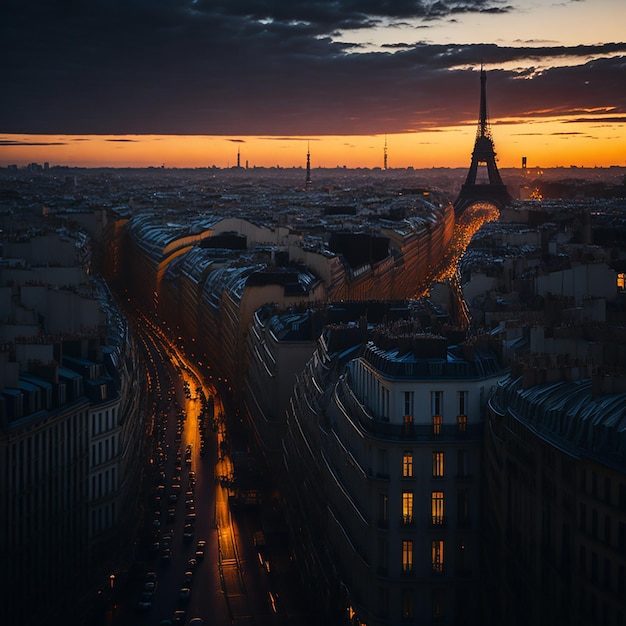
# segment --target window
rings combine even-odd
[[[388,542],[386,537],[379,536],[378,541],[378,555],[379,569],[385,576],[388,572]]]
[[[403,468],[402,473],[403,477],[413,477],[413,451],[403,451]]]
[[[467,415],[467,391],[458,391],[458,415]]]
[[[460,575],[467,575],[468,571],[467,560],[467,553],[465,541],[461,540],[458,545],[457,562],[457,570]]]
[[[443,571],[444,557],[444,540],[433,540],[431,543],[431,557],[432,571],[436,573],[440,573]]]
[[[467,415],[458,415],[457,417],[457,421],[458,429],[460,433],[465,433],[467,429]]]
[[[383,448],[378,448],[378,477],[389,478],[388,461],[388,457],[387,450]]]
[[[410,391],[404,391],[404,415],[414,415],[414,392]]]
[[[469,458],[468,451],[460,448],[457,452],[457,476],[469,476]]]
[[[445,604],[444,591],[441,589],[433,589],[431,593],[432,618],[434,622],[438,622],[444,619],[444,608]]]
[[[402,520],[403,524],[407,525],[412,524],[413,520],[413,502],[414,496],[413,492],[407,491],[402,492]]]
[[[586,531],[586,507],[585,503],[580,503],[580,520],[579,527],[580,525],[580,530],[584,532]]]
[[[442,421],[442,416],[440,415],[434,415],[433,418],[433,434],[436,435],[440,435],[441,433]]]
[[[431,508],[432,524],[436,525],[440,525],[444,523],[444,492],[440,491],[433,491],[431,494]]]
[[[413,415],[408,414],[404,414],[404,424],[405,434],[408,435],[411,433],[413,424]]]
[[[401,601],[402,619],[405,621],[412,621],[414,618],[414,596],[413,591],[408,589],[404,589],[401,593]]]
[[[381,616],[388,616],[389,610],[389,590],[384,587],[378,587],[378,609]]]
[[[402,571],[405,573],[412,573],[413,569],[413,544],[412,540],[402,540]]]
[[[458,521],[460,525],[466,525],[469,521],[469,495],[468,491],[464,490],[460,490],[457,495]]]
[[[443,407],[443,391],[431,391],[431,415],[442,415]]]
[[[381,493],[379,497],[379,523],[382,527],[386,527],[388,523],[388,494]]]
[[[433,451],[432,454],[432,474],[433,478],[444,477],[444,451]]]

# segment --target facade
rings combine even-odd
[[[248,370],[245,377],[242,395],[249,429],[258,452],[275,471],[280,471],[282,464],[282,443],[286,421],[285,417],[297,375],[302,370],[314,351],[325,316],[311,309],[281,313],[272,305],[267,305],[255,311],[246,340]]]
[[[621,382],[609,389],[600,390],[600,381],[591,377],[579,380],[562,380],[527,386],[522,376],[512,377],[501,382],[489,403],[486,432],[485,475],[486,497],[485,536],[490,538],[484,545],[491,566],[484,572],[487,586],[497,585],[498,591],[490,600],[486,613],[491,624],[506,622],[511,625],[562,623],[584,626],[597,624],[622,625],[626,616],[626,445],[624,408],[626,404],[626,386]]]
[[[120,562],[131,558],[132,540],[137,527],[136,512],[142,474],[142,442],[144,437],[142,371],[124,320],[104,283],[89,276],[87,240],[78,235],[48,232],[42,237],[12,234],[18,241],[4,241],[4,251],[17,256],[3,259],[0,276],[3,304],[0,331],[4,343],[0,358],[0,573],[4,616],[8,623],[33,624],[46,620],[72,622],[75,615],[85,614],[96,596],[96,589]]]
[[[450,344],[447,338],[397,323],[383,330],[369,332],[362,328],[325,328],[317,349],[297,381],[288,414],[284,450],[288,520],[300,566],[317,607],[326,607],[319,617],[337,623],[384,625],[412,623],[431,624],[480,623],[480,530],[483,412],[490,390],[505,373],[492,350]]]
[[[128,221],[127,290],[144,309],[153,311],[166,321],[197,341],[197,349],[229,384],[242,385],[247,368],[245,339],[255,311],[267,303],[274,303],[280,308],[311,306],[330,300],[368,300],[374,291],[381,300],[402,299],[413,296],[426,279],[429,269],[439,262],[452,237],[454,226],[454,209],[445,196],[437,191],[419,188],[385,193],[367,202],[351,200],[349,206],[334,207],[334,198],[325,197],[317,203],[315,215],[294,219],[294,227],[287,228],[274,218],[256,222],[238,217],[200,216],[195,220],[139,214]]]

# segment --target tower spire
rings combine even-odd
[[[481,65],[481,74],[480,78],[481,84],[480,105],[478,132],[477,133],[477,137],[490,137],[490,129],[488,123],[486,97],[486,73],[482,64]]]
[[[384,150],[384,164],[383,169],[386,170],[388,169],[388,160],[387,141],[387,135],[385,135]]]
[[[491,135],[487,113],[486,86],[486,73],[481,62],[480,78],[481,84],[479,117],[477,132],[470,166],[465,183],[462,187],[458,197],[454,203],[456,214],[459,215],[470,205],[481,201],[493,203],[500,208],[510,203],[512,199],[506,187],[503,183],[496,164],[494,144]],[[488,182],[477,182],[478,165],[485,165],[487,170]]]
[[[310,187],[311,183],[310,162],[310,143],[311,142],[307,141],[307,152],[306,173],[306,179],[305,184],[307,188]]]

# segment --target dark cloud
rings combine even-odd
[[[565,123],[602,123],[606,125],[612,124],[622,124],[626,125],[626,114],[619,116],[608,116],[602,115],[602,117],[580,117],[566,120]]]
[[[301,0],[34,0],[4,4],[0,24],[0,72],[3,96],[0,100],[0,133],[127,134],[292,135],[391,133],[470,122],[476,118],[479,86],[477,74],[458,67],[535,62],[539,66],[549,59],[580,58],[576,66],[543,70],[489,72],[489,100],[491,116],[549,115],[570,110],[588,111],[610,106],[616,116],[626,111],[624,43],[568,47],[560,46],[434,45],[415,41],[367,54],[354,44],[338,42],[333,35],[362,29],[381,22],[399,24],[410,18],[422,19],[421,25],[471,12],[511,12],[511,6],[499,0]],[[588,62],[594,54],[607,58]]]
[[[37,141],[15,140],[0,139],[0,146],[9,146],[13,147],[18,146],[26,146],[30,147],[35,146],[56,146],[67,145],[67,142],[45,142]]]
[[[128,143],[131,143],[137,142],[141,141],[137,139],[119,138],[114,138],[112,139],[105,139],[106,142]]]

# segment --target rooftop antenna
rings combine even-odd
[[[307,188],[311,186],[311,182],[310,161],[310,143],[311,142],[307,141],[307,152],[306,173],[306,179],[305,184]]]
[[[384,152],[384,164],[383,169],[386,170],[388,169],[388,159],[387,140],[387,135],[385,135]]]

